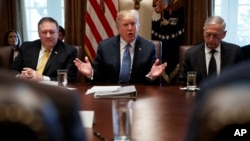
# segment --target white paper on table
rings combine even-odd
[[[94,117],[94,111],[79,111],[79,112],[81,119],[81,120],[83,124],[84,128],[92,128],[93,127]]]
[[[39,81],[39,83],[44,84],[55,86],[58,86],[58,82],[56,81]]]
[[[120,86],[93,86],[93,87],[87,90],[86,95],[91,94],[93,94],[97,92],[113,92],[120,91],[118,90],[122,87]]]
[[[136,89],[134,85],[128,85],[130,86],[125,86],[121,87],[116,91],[100,91],[95,93],[95,96],[100,96],[115,95],[121,95],[135,93],[136,91]]]

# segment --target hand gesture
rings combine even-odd
[[[43,76],[39,74],[37,74],[39,73],[31,68],[25,67],[27,68],[23,68],[23,70],[19,76],[19,78],[28,80],[37,81],[42,81],[43,80]]]
[[[92,67],[90,62],[88,58],[89,57],[86,57],[84,58],[85,62],[83,62],[79,59],[77,57],[74,61],[75,65],[79,71],[80,72],[86,76],[89,77],[93,76],[92,75]]]
[[[156,79],[158,77],[164,72],[167,65],[167,63],[166,62],[162,64],[160,64],[160,60],[158,59],[157,59],[151,68],[151,70],[149,74],[150,74],[150,76],[152,79]]]

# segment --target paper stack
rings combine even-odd
[[[86,95],[90,94],[94,94],[94,97],[97,98],[136,98],[137,94],[137,93],[136,89],[134,85],[131,85],[127,86],[94,86],[91,88],[87,90]]]

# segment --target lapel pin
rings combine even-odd
[[[56,51],[53,53],[58,54],[58,52]]]

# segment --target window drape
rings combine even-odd
[[[0,38],[0,45],[4,45],[4,36],[7,31],[11,29],[16,29],[20,34],[22,39],[22,32],[23,34],[22,26],[22,22],[21,7],[20,0],[0,0],[0,31],[1,29]]]
[[[197,44],[201,42],[203,42],[203,26],[205,21],[208,16],[211,16],[212,12],[212,5],[213,0],[185,0],[185,29],[184,36],[185,36],[184,40],[184,44],[188,45],[192,45]]]
[[[85,21],[86,5],[86,1],[80,0],[65,0],[65,29],[66,33],[65,38],[65,42],[69,44],[84,47],[84,43],[85,27]]]
[[[86,1],[84,0],[65,0],[65,31],[66,33],[65,38],[65,42],[71,45],[77,46],[81,46],[82,49],[78,49],[81,53],[78,52],[78,54],[82,54],[80,59],[83,60],[83,56],[85,56],[84,48],[84,44],[85,26],[85,21],[86,5]],[[85,82],[85,78],[83,74],[80,74],[78,71],[77,78],[79,82]]]

